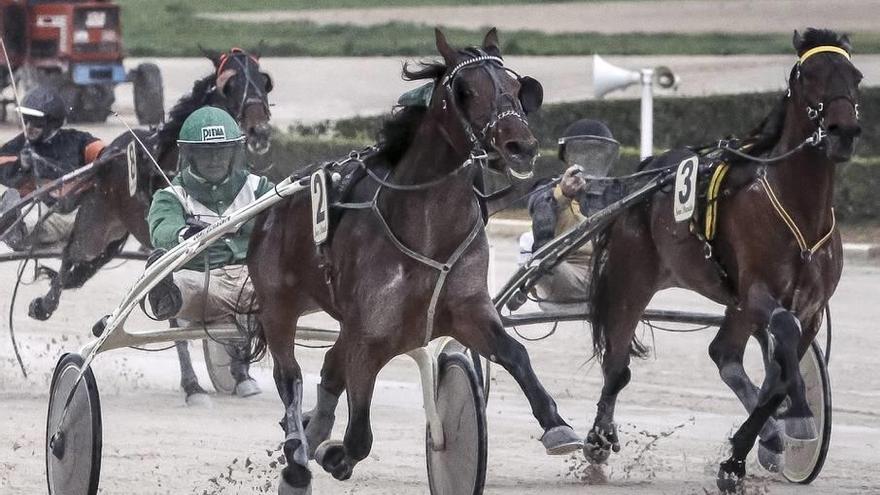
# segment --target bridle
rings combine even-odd
[[[825,110],[833,102],[840,99],[848,101],[853,107],[856,119],[859,120],[859,106],[849,94],[837,94],[830,97],[824,97],[821,101],[815,102],[810,102],[805,95],[803,97],[806,102],[806,113],[808,117],[816,126],[816,130],[812,137],[814,146],[818,146],[827,136],[827,130],[825,126]],[[831,45],[823,45],[807,50],[804,54],[800,56],[793,70],[795,81],[801,81],[801,67],[805,61],[816,54],[825,53],[831,53],[840,55],[844,57],[848,60],[851,60],[851,55],[844,49],[840,47]],[[793,95],[790,86],[786,94],[789,98]]]
[[[520,100],[502,91],[502,85],[497,71],[489,70],[490,65],[496,65],[505,71],[510,73],[518,80],[525,79],[515,71],[505,66],[501,57],[490,55],[481,49],[473,48],[474,56],[458,63],[440,80],[440,87],[445,93],[441,100],[442,109],[446,111],[451,107],[455,112],[461,126],[471,146],[471,151],[467,162],[474,163],[485,169],[491,156],[486,150],[486,137],[503,119],[514,118],[528,126],[528,122]],[[479,132],[475,132],[472,124],[466,116],[458,101],[454,88],[455,78],[464,71],[478,68],[484,69],[493,82],[494,90],[492,115],[485,125],[480,128]],[[526,174],[519,174],[508,168],[508,170],[514,177],[521,180],[531,177],[532,173]],[[488,148],[495,148],[494,135],[488,144]]]
[[[259,62],[257,58],[250,54],[239,48],[232,48],[229,52],[221,55],[216,74],[218,79],[226,67],[230,60],[236,64],[245,78],[245,86],[242,91],[242,96],[239,102],[237,111],[233,115],[236,121],[240,121],[243,117],[244,112],[247,107],[254,104],[261,104],[267,116],[271,115],[268,100],[267,91],[251,77],[250,68],[253,63],[255,67],[259,67]]]

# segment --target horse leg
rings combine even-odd
[[[336,479],[342,481],[350,478],[355,465],[368,456],[372,446],[373,438],[370,422],[370,405],[378,372],[393,356],[393,349],[385,342],[374,344],[349,339],[344,345],[345,361],[344,375],[348,401],[349,415],[346,431],[343,442],[327,441],[321,444],[315,452],[315,460]]]
[[[544,431],[541,441],[549,455],[561,455],[580,449],[582,445],[582,440],[559,414],[555,402],[539,381],[531,365],[529,356],[524,346],[508,335],[498,318],[497,313],[489,300],[485,300],[476,305],[461,304],[457,306],[455,322],[451,327],[453,337],[467,347],[473,349],[491,361],[500,365],[514,378],[528,400],[534,416]]]
[[[716,336],[709,346],[709,355],[718,368],[721,379],[734,393],[743,405],[747,413],[751,413],[758,404],[759,389],[746,374],[743,364],[743,355],[750,332],[745,330],[757,327],[759,319],[745,311],[732,307],[728,307],[725,319]],[[759,463],[770,472],[778,472],[784,465],[784,445],[781,426],[771,417],[761,429],[758,456]],[[765,335],[759,334],[755,338],[761,343],[765,353],[767,340]]]
[[[201,387],[199,383],[193,367],[189,350],[189,341],[176,341],[175,344],[179,360],[181,375],[181,386],[185,393],[185,401],[188,406],[206,406],[211,404],[210,398],[205,390]]]
[[[767,342],[765,354],[765,364],[766,374],[764,382],[758,394],[757,404],[747,419],[740,427],[730,440],[732,447],[731,456],[720,465],[717,481],[719,489],[725,492],[729,492],[737,490],[745,476],[745,459],[766,422],[779,407],[787,395],[792,383],[799,375],[798,360],[798,347],[801,336],[800,324],[794,314],[779,307],[771,315],[765,333]]]
[[[304,431],[301,407],[303,386],[301,369],[295,357],[295,331],[298,314],[292,304],[281,303],[265,304],[259,317],[268,348],[274,360],[273,377],[280,397],[284,405],[285,414],[281,422],[285,435],[283,450],[287,463],[282,471],[278,491],[279,495],[304,495],[309,493],[312,475],[308,465],[308,442]]]
[[[61,293],[64,289],[79,288],[113,258],[127,239],[127,235],[113,241],[104,246],[97,256],[90,256],[88,252],[82,248],[77,240],[77,231],[75,231],[63,252],[61,267],[54,277],[50,276],[50,289],[46,295],[32,299],[29,308],[29,316],[40,321],[46,321],[58,307]]]
[[[317,386],[317,401],[315,406],[312,410],[305,413],[303,420],[308,441],[310,458],[314,458],[315,451],[318,446],[330,437],[335,421],[335,412],[339,398],[345,386],[343,345],[338,342],[325,353],[324,361],[321,372],[321,382]]]

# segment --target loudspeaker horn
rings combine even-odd
[[[671,71],[671,69],[666,66],[659,66],[654,69],[653,75],[655,84],[659,87],[665,89],[676,89],[680,80],[678,76]]]
[[[606,61],[598,55],[593,55],[593,78],[594,96],[601,99],[605,94],[618,89],[623,89],[633,84],[640,82],[641,76],[640,71],[634,71],[616,66]]]

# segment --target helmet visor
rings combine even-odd
[[[216,184],[222,182],[235,170],[243,167],[245,159],[244,141],[208,144],[198,144],[188,143],[180,145],[181,160],[190,167],[194,174],[208,182]]]
[[[600,136],[583,135],[564,138],[559,139],[559,144],[562,149],[562,157],[568,166],[577,165],[581,167],[587,175],[602,177],[606,176],[608,172],[618,158],[620,145],[616,140]]]

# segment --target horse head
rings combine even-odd
[[[795,30],[792,43],[800,59],[792,70],[789,84],[791,98],[796,107],[804,108],[806,112],[805,126],[818,131],[820,137],[824,132],[827,141],[823,149],[829,159],[837,163],[848,161],[854,152],[856,139],[861,133],[859,122],[859,84],[863,77],[861,72],[852,64],[850,57],[852,47],[848,37],[825,30],[809,29],[802,35]]]
[[[496,31],[493,27],[485,36],[482,46],[459,50],[451,49],[440,29],[436,30],[436,46],[445,63],[445,71],[438,83],[431,102],[433,109],[438,107],[446,117],[448,128],[457,129],[458,140],[471,147],[473,156],[484,150],[490,157],[489,166],[499,172],[506,172],[515,178],[524,179],[531,176],[538,149],[538,142],[529,128],[526,116],[540,107],[543,97],[542,87],[534,78],[522,76],[504,66]]]
[[[269,123],[270,115],[268,94],[273,88],[272,78],[266,73],[260,70],[259,55],[258,51],[248,52],[239,48],[233,48],[226,53],[213,52],[203,49],[203,53],[214,63],[216,77],[215,87],[210,104],[225,108],[236,120],[247,137],[248,148],[251,152],[262,155],[269,151],[271,128]]]

